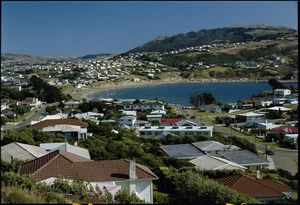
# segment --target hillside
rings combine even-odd
[[[160,36],[151,41],[144,44],[145,45],[140,46],[128,51],[127,53],[152,52],[161,52],[175,50],[187,47],[198,46],[218,42],[242,42],[267,39],[275,39],[279,37],[284,37],[290,34],[293,34],[297,32],[296,30],[287,27],[279,26],[253,25],[249,26],[245,26],[235,25],[237,26],[230,27],[211,29],[202,29],[198,31],[193,31],[183,34],[179,34],[171,36]]]

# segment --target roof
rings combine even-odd
[[[232,145],[231,144],[231,148],[230,147],[230,146],[230,145],[225,145],[219,142],[215,141],[203,141],[199,142],[196,142],[192,143],[194,146],[203,151],[207,151],[224,150],[229,150],[229,147],[230,148],[230,150],[232,150],[240,149],[240,148],[234,145]]]
[[[298,133],[298,128],[293,126],[287,125],[282,126],[271,129],[277,132],[286,133]]]
[[[231,161],[244,166],[264,164],[268,164],[270,163],[269,161],[250,151],[245,149],[246,150],[237,150],[225,151],[219,152],[219,155]]]
[[[248,195],[254,198],[262,198],[279,197],[283,197],[286,195],[281,192],[292,191],[293,191],[291,188],[277,181],[268,179],[258,179],[243,174],[241,175],[236,175],[224,177],[216,179],[217,182],[224,184],[237,191]]]
[[[207,108],[221,108],[221,107],[215,104],[206,104],[208,105],[204,105],[205,110]]]
[[[178,144],[176,145],[164,145],[159,147],[167,154],[171,157],[178,158],[196,158],[205,154],[191,144]]]
[[[184,119],[182,118],[161,118],[160,121],[160,123],[175,123],[180,121]]]
[[[32,160],[50,153],[46,151],[46,150],[40,147],[26,144],[15,142],[2,146],[1,147],[1,159],[2,159],[8,162],[11,162],[11,157],[26,161],[27,160]]]
[[[65,124],[68,125],[73,125],[83,127],[88,127],[88,123],[86,122],[81,121],[76,119],[70,118],[66,119],[52,119],[41,121],[37,123],[30,126],[30,128],[41,129],[45,127],[59,125]]]
[[[71,153],[81,156],[88,159],[92,159],[90,157],[89,151],[86,149],[76,146],[71,145],[65,142],[61,143],[41,143],[40,146],[41,147],[46,150],[52,151],[59,150],[63,150],[68,152]]]
[[[20,170],[20,174],[31,174],[36,179],[42,180],[47,179],[51,177],[56,177],[60,175],[67,179],[74,179],[76,175],[80,175],[78,176],[85,181],[92,182],[101,182],[118,181],[122,181],[129,180],[129,160],[122,159],[118,160],[107,160],[95,161],[84,158],[77,155],[60,150],[57,150],[49,154],[37,159],[33,160],[22,165]],[[136,169],[136,180],[152,180],[158,178],[149,168],[140,164],[135,163]]]
[[[187,120],[182,120],[175,123],[177,126],[183,126],[189,124],[187,125],[191,125],[196,126],[197,124],[191,121]]]
[[[267,108],[267,110],[271,110],[280,111],[278,110],[285,111],[291,111],[292,109],[284,107],[276,106],[275,107]]]
[[[204,155],[197,158],[190,161],[190,162],[198,168],[202,170],[225,170],[242,169],[244,170],[248,168],[238,164],[222,158],[216,157],[209,155]]]

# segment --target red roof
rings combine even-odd
[[[258,198],[282,197],[286,195],[282,193],[284,192],[294,192],[291,188],[284,184],[278,181],[269,179],[258,179],[243,174],[241,175],[236,175],[225,177],[220,178],[215,180],[218,182],[228,186],[232,189],[237,190],[235,191],[251,196],[249,197]]]
[[[283,125],[285,126],[281,126],[279,127],[273,128],[274,131],[284,133],[298,133],[298,128],[293,126],[287,125]]]
[[[160,121],[160,123],[175,123],[180,121],[184,119],[182,118],[161,118]]]
[[[96,161],[84,158],[77,155],[60,150],[57,150],[49,154],[37,159],[33,160],[22,165],[20,170],[20,174],[31,174],[36,179],[42,180],[47,179],[51,177],[57,177],[60,175],[67,179],[73,179],[78,174],[80,178],[84,180],[84,181],[95,182],[120,181],[129,180],[129,160],[122,159],[118,160],[106,160]],[[159,178],[147,167],[136,163],[136,179],[149,179],[151,180]]]
[[[66,119],[52,119],[41,121],[37,123],[30,126],[30,128],[41,129],[45,127],[46,127],[65,124],[68,125],[73,125],[83,127],[88,127],[88,123],[86,122],[81,121],[76,119],[70,118]]]

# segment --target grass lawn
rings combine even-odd
[[[298,156],[295,156],[294,159],[298,166]]]

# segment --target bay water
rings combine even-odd
[[[127,88],[120,88],[104,91],[93,93],[88,96],[89,98],[94,99],[105,99],[109,98],[121,100],[128,99],[146,99],[153,100],[157,98],[161,100],[164,100],[171,104],[182,106],[192,106],[189,102],[189,97],[197,92],[201,94],[204,92],[212,94],[216,100],[224,105],[225,104],[235,103],[239,100],[248,99],[255,95],[256,95],[263,91],[268,90],[272,90],[271,86],[266,82],[224,82],[206,83],[200,82],[202,83],[179,83],[165,84],[146,86]],[[285,85],[292,85],[296,88],[298,88],[298,83],[282,83]]]

